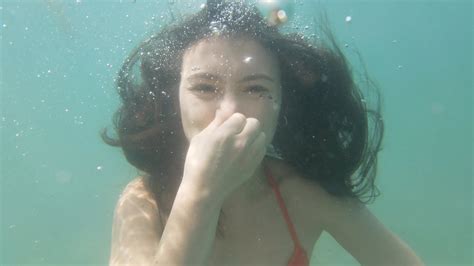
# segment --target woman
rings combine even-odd
[[[298,35],[284,35],[262,18],[254,8],[236,2],[208,1],[207,5],[196,14],[178,24],[166,28],[140,45],[126,61],[118,77],[118,90],[123,104],[114,117],[119,140],[110,139],[103,131],[103,140],[112,145],[121,146],[129,162],[143,172],[126,186],[115,209],[110,265],[308,265],[312,249],[324,229],[363,265],[422,265],[421,261],[408,246],[381,224],[364,205],[363,197],[373,199],[377,194],[374,185],[376,157],[382,139],[382,124],[378,110],[372,111],[366,107],[342,54],[329,34],[330,45],[312,45]],[[373,127],[369,127],[369,115],[374,117]]]

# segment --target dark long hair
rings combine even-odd
[[[166,27],[141,43],[126,59],[118,75],[117,90],[123,103],[114,115],[114,124],[118,139],[109,137],[105,128],[100,135],[107,144],[121,147],[129,163],[150,175],[148,186],[160,203],[160,190],[182,176],[188,143],[182,128],[178,97],[181,63],[184,50],[200,40],[213,36],[246,37],[258,42],[276,56],[280,65],[282,85],[282,104],[278,124],[272,144],[286,163],[293,167],[303,177],[319,183],[327,192],[335,196],[355,198],[364,203],[372,201],[379,193],[374,183],[376,172],[377,158],[383,135],[383,122],[381,118],[380,97],[376,97],[372,109],[362,95],[362,89],[372,90],[378,96],[378,89],[366,74],[362,84],[356,84],[353,72],[330,31],[327,23],[321,23],[320,27],[326,38],[310,39],[297,33],[283,34],[274,26],[268,25],[256,8],[236,1],[208,1],[207,5],[194,15]],[[159,204],[161,212],[169,216],[171,205]]]

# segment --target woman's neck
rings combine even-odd
[[[251,177],[229,195],[225,201],[223,208],[227,208],[231,207],[240,208],[250,205],[256,204],[266,197],[271,190],[271,187],[268,181],[264,170],[265,160],[264,159],[260,165],[257,168],[252,177]]]

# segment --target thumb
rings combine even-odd
[[[215,116],[213,120],[209,125],[208,128],[216,128],[222,124],[226,119],[226,118],[223,113],[220,109],[216,109]]]

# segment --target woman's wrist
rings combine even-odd
[[[188,178],[183,178],[177,193],[176,198],[179,198],[184,201],[198,208],[203,208],[207,209],[220,210],[223,203],[224,199],[215,193],[213,193],[206,187],[202,187],[197,185],[192,179]]]

